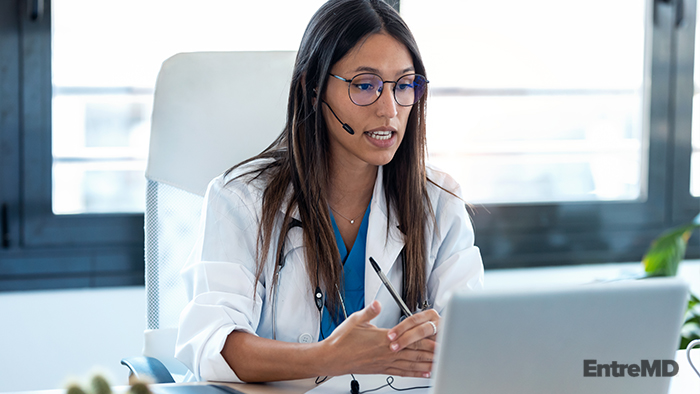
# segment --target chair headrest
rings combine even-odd
[[[259,153],[272,142],[284,127],[288,94],[296,52],[290,51],[269,52],[213,52],[183,53],[175,55],[164,62],[157,78],[154,100],[148,162],[146,173],[147,178],[203,196],[209,181],[237,163]]]

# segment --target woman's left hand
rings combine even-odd
[[[429,309],[413,315],[407,318],[388,331],[387,335],[390,342],[390,350],[396,352],[408,347],[418,350],[425,350],[434,352],[435,348],[435,341],[440,322],[440,315],[433,309]]]

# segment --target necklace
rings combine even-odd
[[[359,218],[359,217],[363,215],[361,214],[352,219],[346,217],[339,212],[334,209],[329,205],[330,209],[337,214],[343,218],[350,222],[350,224],[354,224],[355,220]]]

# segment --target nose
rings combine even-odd
[[[394,94],[393,84],[386,83],[383,85],[383,89],[382,93],[375,104],[377,107],[377,115],[381,117],[394,118],[398,113],[398,105],[395,99]]]

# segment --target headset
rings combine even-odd
[[[285,233],[282,242],[282,246],[277,257],[275,287],[273,290],[272,311],[272,325],[273,339],[276,339],[276,319],[277,299],[281,277],[281,273],[286,263],[285,254],[285,250],[287,238],[289,231],[296,227],[303,228],[301,221],[292,217],[285,229]],[[317,284],[314,294],[314,300],[319,313],[322,313],[322,309],[324,304],[323,293]],[[400,253],[402,264],[403,272],[406,273],[406,254],[404,245]],[[402,299],[406,299],[406,292],[407,286],[405,273],[403,276]],[[347,318],[347,313],[340,290],[336,287],[338,292],[345,317]],[[401,320],[407,317],[402,315]]]
[[[282,242],[282,246],[277,257],[275,289],[273,289],[272,322],[273,339],[276,340],[276,314],[277,298],[281,276],[281,272],[285,265],[286,261],[284,254],[287,238],[289,231],[296,227],[303,228],[301,221],[292,217],[285,229],[285,233]],[[429,386],[412,387],[403,389],[394,387],[392,384],[394,379],[390,375],[387,379],[387,384],[379,387],[361,392],[359,383],[352,373],[352,377],[350,394],[360,394],[375,391],[388,386],[397,391],[404,391],[422,388],[429,388]],[[405,246],[401,249],[400,253],[404,275],[403,276],[402,299],[406,299],[406,261]],[[324,305],[323,294],[318,284],[314,292],[314,300],[320,314]],[[341,293],[337,286],[336,287],[340,299],[343,312],[345,319],[348,317],[343,298]],[[316,384],[324,382],[329,377],[317,377]],[[425,310],[428,306],[427,301],[422,306]],[[407,317],[402,314],[401,320]],[[322,327],[319,327],[322,334]]]

